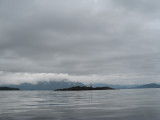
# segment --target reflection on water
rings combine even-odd
[[[63,91],[0,91],[0,120],[54,120],[52,119],[61,120],[101,120],[156,120],[160,120],[160,89],[127,89],[125,90],[117,90],[95,91],[75,91],[71,92]]]

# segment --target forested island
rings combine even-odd
[[[0,87],[0,91],[4,91],[17,90],[21,90],[19,88],[15,88],[7,87]]]
[[[54,91],[77,91],[90,90],[114,90],[114,88],[108,87],[95,87],[94,89],[94,87],[80,86],[77,86],[68,88],[61,89],[57,89]]]

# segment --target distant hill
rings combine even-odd
[[[66,80],[62,80],[64,81],[57,81],[43,82],[39,82],[36,84],[27,83],[23,83],[19,85],[7,85],[7,87],[11,87],[18,88],[22,90],[53,90],[58,89],[67,88],[75,86],[83,86],[85,85],[79,82],[73,82]]]
[[[159,84],[151,83],[149,84],[147,84],[136,87],[137,88],[160,88],[160,85]]]

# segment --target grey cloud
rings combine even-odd
[[[155,15],[155,13],[158,13],[159,9],[160,2],[158,1],[142,0],[138,1],[140,0],[129,1],[125,0],[119,0],[121,1],[117,0],[113,0],[113,2],[119,5],[122,5],[120,6],[127,10],[130,10],[130,12],[139,12],[139,13],[144,15],[144,13],[146,13],[145,15]]]
[[[76,76],[90,75],[94,74],[98,76],[117,74],[125,75],[127,76],[132,73],[134,74],[151,75],[157,75],[159,72],[159,35],[159,14],[158,1],[146,1],[142,0],[138,1],[116,0],[103,0],[95,1],[91,0],[81,1],[68,0],[64,1],[60,0],[59,1],[41,0],[17,0],[13,1],[9,0],[1,0],[0,9],[0,32],[0,71],[13,72],[41,73],[67,73],[70,75],[78,75]]]

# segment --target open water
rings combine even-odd
[[[122,90],[113,90],[91,91],[35,91],[0,91],[0,120],[160,120],[160,89],[126,89]]]

